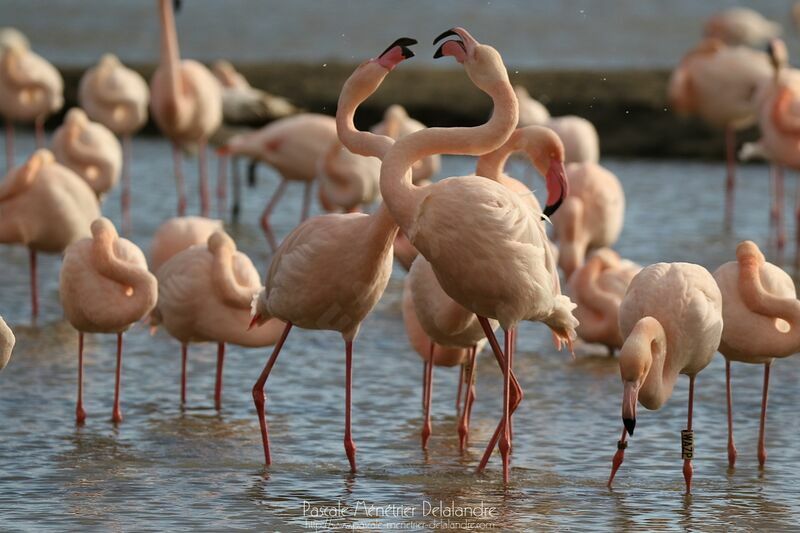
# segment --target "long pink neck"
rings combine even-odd
[[[491,119],[486,123],[478,127],[432,128],[424,129],[400,139],[386,155],[382,166],[380,184],[384,201],[399,224],[407,235],[413,223],[417,204],[421,199],[418,194],[422,190],[413,184],[411,168],[415,162],[428,156],[438,154],[471,155],[481,155],[499,148],[510,136],[517,124],[518,118],[518,103],[509,81],[502,81],[496,83],[488,93],[494,104],[494,109]]]
[[[159,0],[160,6],[161,30],[161,50],[160,63],[166,70],[169,86],[169,94],[174,102],[178,102],[180,95],[180,57],[177,34],[171,0]]]
[[[510,155],[525,148],[525,140],[522,129],[516,129],[507,142],[497,149],[479,157],[476,167],[476,175],[482,176],[497,181],[504,170],[507,161]]]
[[[582,304],[597,314],[603,317],[604,320],[611,320],[616,321],[617,317],[617,310],[620,304],[620,300],[618,296],[602,289],[598,283],[599,277],[602,273],[603,269],[603,264],[600,260],[594,259],[590,259],[584,267],[575,273],[572,283],[576,294],[579,294]]]
[[[670,397],[678,376],[678,372],[669,371],[666,359],[668,349],[666,335],[662,326],[655,318],[648,316],[639,320],[624,342],[619,361],[620,366],[627,364],[630,357],[651,359],[650,369],[639,392],[639,398],[643,405],[651,409],[657,409]]]
[[[108,236],[95,237],[92,246],[93,264],[98,273],[120,285],[132,289],[131,294],[119,304],[120,311],[127,313],[151,307],[154,303],[155,286],[156,282],[154,276],[146,269],[119,259],[116,255],[114,248],[114,237]]]
[[[241,285],[236,278],[235,271],[236,249],[232,246],[223,246],[213,254],[212,275],[212,279],[215,289],[225,305],[235,308],[249,310],[252,302],[252,296],[255,290],[251,287]]]

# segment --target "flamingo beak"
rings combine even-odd
[[[385,49],[376,59],[378,63],[389,70],[391,70],[404,60],[414,57],[414,52],[408,47],[417,44],[417,40],[408,37],[404,37],[396,40]]]
[[[545,208],[543,213],[545,217],[550,217],[555,213],[569,193],[569,185],[564,164],[564,162],[553,159],[547,172],[545,177],[548,194]]]
[[[255,314],[252,318],[247,329],[248,332],[258,325],[258,323],[261,319],[261,318],[260,314]]]
[[[465,61],[467,54],[467,49],[463,39],[465,38],[456,30],[460,30],[460,28],[452,28],[442,33],[434,39],[433,44],[436,45],[440,40],[453,36],[457,38],[443,43],[442,43],[436,51],[433,57],[436,59],[446,56],[453,56],[459,63],[463,63]]]
[[[638,383],[629,381],[625,381],[624,386],[622,408],[622,415],[624,427],[630,436],[633,436],[636,423],[636,409],[639,387]]]

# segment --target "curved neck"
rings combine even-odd
[[[639,398],[643,405],[651,409],[658,408],[671,394],[677,379],[678,372],[667,372],[665,367],[667,348],[667,341],[665,332],[661,324],[654,317],[646,316],[638,321],[626,339],[620,352],[619,361],[620,367],[629,366],[633,368],[641,368],[640,364],[650,367],[639,390]]]
[[[507,161],[511,154],[524,149],[524,140],[521,129],[516,129],[507,142],[497,149],[479,157],[476,166],[476,175],[486,177],[497,181],[503,172]]]
[[[225,305],[236,308],[250,310],[253,295],[256,291],[254,289],[240,285],[235,276],[234,265],[236,250],[229,247],[222,247],[213,254],[212,273],[212,281],[214,289],[220,297]]]
[[[154,298],[156,281],[154,276],[145,268],[123,261],[116,256],[114,249],[115,239],[96,236],[92,244],[93,264],[99,274],[121,285],[127,289],[126,296],[130,296],[120,305],[132,309],[146,309]]]
[[[160,63],[166,70],[169,84],[169,92],[174,101],[178,101],[180,90],[180,57],[177,34],[173,10],[171,0],[159,0],[161,25],[161,40]]]
[[[431,155],[440,154],[469,155],[481,155],[499,148],[510,136],[517,124],[518,118],[518,103],[509,81],[497,81],[487,93],[493,99],[494,109],[490,121],[478,127],[432,128],[424,129],[413,133],[397,141],[385,156],[381,171],[380,181],[383,198],[395,218],[407,234],[413,222],[417,200],[416,195],[418,188],[412,181],[411,167],[417,161]]]
[[[82,126],[78,124],[70,123],[64,125],[65,130],[65,143],[71,157],[84,165],[94,165],[106,167],[108,162],[103,158],[98,156],[98,151],[87,145],[81,142],[80,137]]]
[[[343,145],[356,154],[364,156],[372,156],[382,159],[395,142],[389,137],[370,132],[358,130],[354,124],[354,117],[357,109],[367,98],[373,94],[382,83],[389,71],[375,64],[368,64],[358,69],[346,80],[339,97],[336,114],[336,123],[338,136]]]
[[[575,272],[572,284],[574,288],[575,293],[580,295],[581,304],[601,316],[607,320],[616,320],[620,303],[620,298],[616,295],[602,289],[598,284],[598,280],[603,270],[603,263],[599,260],[590,259],[582,268]]]

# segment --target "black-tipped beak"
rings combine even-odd
[[[395,47],[400,47],[403,59],[408,59],[414,57],[414,53],[407,47],[414,45],[419,42],[413,38],[403,37],[398,39],[388,46],[378,57],[381,57]]]
[[[553,215],[557,210],[563,202],[563,198],[559,198],[555,204],[545,206],[543,213],[544,217],[549,217]]]
[[[627,432],[630,436],[633,436],[634,431],[636,423],[636,420],[633,418],[623,418],[623,423],[625,428]]]
[[[447,30],[439,35],[439,36],[435,38],[432,44],[435,45],[441,40],[451,36],[455,36],[460,37],[453,27],[452,29]]]
[[[453,28],[446,31],[439,35],[433,42],[434,46],[443,39],[453,36],[458,37],[451,42],[456,42],[466,53],[466,47],[462,40],[461,36]],[[444,56],[443,49],[446,44],[451,41],[446,42],[441,44],[438,48],[434,54],[433,58],[437,59]]]

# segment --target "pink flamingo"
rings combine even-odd
[[[148,270],[144,254],[134,243],[119,237],[112,223],[107,218],[99,218],[91,224],[92,236],[73,243],[66,249],[60,275],[60,297],[67,319],[79,333],[78,395],[76,411],[76,421],[79,425],[85,422],[86,414],[83,407],[83,350],[85,333],[115,333],[117,337],[117,361],[115,381],[115,391],[112,421],[117,424],[122,421],[120,398],[123,332],[147,315],[155,306],[158,292],[156,279]]]
[[[626,260],[622,260],[617,253],[608,248],[601,248],[594,251],[583,266],[576,270],[569,279],[569,294],[577,306],[574,313],[579,324],[576,329],[578,336],[586,342],[603,344],[608,348],[610,356],[623,345],[623,340],[619,327],[619,306],[632,279],[641,270],[641,266]]]
[[[325,210],[329,212],[340,210],[347,212],[353,212],[359,210],[363,205],[371,204],[380,199],[379,181],[380,167],[381,161],[374,157],[366,157],[350,152],[340,141],[336,140],[331,145],[319,164],[318,174],[320,203]]]
[[[244,156],[269,164],[280,174],[281,180],[276,190],[264,209],[260,219],[260,223],[272,251],[277,248],[277,243],[269,222],[270,215],[283,194],[289,181],[304,182],[304,197],[301,215],[301,223],[308,217],[311,198],[311,188],[316,177],[319,163],[331,145],[336,139],[336,124],[334,118],[325,115],[310,113],[303,113],[275,121],[257,131],[236,135],[227,142],[223,152],[237,156]]]
[[[30,258],[32,317],[34,321],[38,315],[38,299],[36,266],[37,252],[60,253],[70,244],[89,235],[91,222],[101,216],[96,195],[83,179],[67,168],[55,162],[53,154],[49,150],[39,149],[24,164],[11,170],[0,185],[0,243],[11,244],[22,244],[29,248]]]
[[[174,169],[178,191],[178,215],[184,216],[186,207],[186,200],[180,150],[183,146],[197,144],[199,153],[199,173],[201,214],[207,217],[210,210],[207,169],[207,140],[219,127],[222,121],[222,98],[220,84],[207,68],[197,61],[180,59],[177,35],[171,0],[158,0],[161,20],[161,54],[160,63],[150,81],[151,101],[151,112],[155,121],[165,136],[169,138],[173,146]]]
[[[16,342],[15,336],[13,332],[6,323],[2,317],[0,317],[0,370],[6,367],[9,361]]]
[[[411,180],[411,167],[415,161],[434,153],[480,155],[497,149],[511,136],[518,120],[517,102],[501,57],[494,48],[480,43],[461,27],[443,32],[435,42],[450,36],[457,38],[443,42],[434,57],[453,56],[465,69],[472,82],[494,100],[494,112],[486,124],[472,128],[428,128],[399,139],[385,156],[381,174],[381,192],[392,215],[411,242],[430,263],[443,289],[452,299],[478,315],[498,361],[504,372],[503,417],[485,455],[487,460],[499,438],[504,480],[508,481],[508,454],[510,447],[510,416],[521,399],[520,389],[513,375],[512,337],[520,320],[544,321],[558,338],[570,343],[575,334],[570,300],[552,289],[553,274],[547,270],[546,256],[549,245],[540,225],[541,220],[519,196],[496,182],[474,175],[446,179],[425,187],[415,186]],[[563,160],[563,146],[559,143],[542,152],[549,198],[543,214],[549,216],[560,205],[567,188]],[[505,356],[488,324],[488,318],[496,318],[505,332]]]
[[[647,409],[658,410],[670,397],[679,374],[688,375],[690,380],[687,427],[681,434],[684,464],[683,469],[687,493],[691,492],[693,445],[692,417],[695,378],[711,361],[719,345],[723,327],[722,297],[712,275],[701,266],[687,263],[658,263],[646,267],[633,278],[619,309],[620,330],[625,340],[619,355],[619,365],[624,388],[622,407],[623,429],[608,482],[610,486],[623,460],[627,434],[633,435],[636,422],[636,399]]]
[[[100,200],[118,182],[123,158],[120,143],[111,131],[102,124],[90,121],[85,112],[78,108],[71,108],[67,114],[64,122],[53,134],[53,152],[57,161],[72,170],[86,181]]]
[[[615,175],[603,167],[595,163],[572,163],[566,166],[566,170],[570,185],[570,193],[560,210],[552,218],[554,230],[554,240],[559,248],[559,264],[568,279],[576,269],[582,265],[587,251],[596,248],[612,246],[617,240],[623,228],[625,205],[625,196],[621,184]]]
[[[147,84],[141,75],[121,63],[117,57],[111,54],[104,54],[96,65],[85,72],[80,81],[79,90],[79,102],[89,118],[102,124],[122,139],[123,160],[122,167],[122,190],[121,201],[123,234],[127,234],[131,231],[130,210],[130,169],[132,162],[132,146],[131,137],[145,125],[148,115],[147,109],[150,96]]]
[[[718,39],[729,45],[742,45],[759,47],[769,40],[778,36],[783,32],[780,23],[769,20],[753,9],[737,6],[719,12],[710,17],[706,22],[703,29],[705,37]]]
[[[186,404],[186,369],[188,344],[192,342],[216,342],[218,346],[215,391],[215,409],[221,409],[222,375],[226,343],[249,347],[263,347],[273,345],[283,330],[285,323],[273,319],[266,327],[255,330],[247,330],[253,296],[262,288],[259,275],[251,260],[236,248],[234,241],[219,228],[207,240],[207,245],[195,245],[176,254],[158,269],[159,293],[158,304],[152,316],[152,325],[163,324],[169,334],[180,341],[182,357],[181,370],[181,406]]]
[[[754,97],[760,84],[769,77],[770,67],[766,54],[742,46],[727,46],[719,40],[709,38],[687,53],[673,72],[669,82],[668,96],[673,108],[681,114],[696,114],[713,127],[724,129],[727,167],[726,186],[725,228],[731,229],[734,205],[736,132],[752,125],[756,120]]]
[[[167,262],[171,257],[192,246],[200,244],[205,245],[211,235],[217,231],[224,231],[223,222],[219,220],[193,216],[174,217],[164,222],[156,231],[151,242],[150,257],[150,267],[152,272],[157,273],[160,266]]]
[[[272,463],[265,412],[265,383],[293,325],[308,329],[340,331],[345,342],[345,373],[346,377],[344,445],[352,473],[356,471],[355,449],[351,427],[352,349],[362,321],[381,297],[390,277],[392,268],[392,246],[398,226],[383,204],[373,214],[328,214],[308,219],[289,234],[275,253],[267,277],[266,287],[254,302],[253,324],[260,324],[273,316],[287,323],[283,333],[253,389],[253,396],[260,424],[266,465]],[[414,55],[408,47],[416,43],[414,39],[402,38],[392,43],[382,54],[361,64],[348,79],[341,90],[336,115],[337,132],[342,143],[354,153],[382,158],[393,142],[390,138],[357,130],[353,123],[356,108],[379,87],[388,73],[399,63]]]
[[[14,165],[14,150],[13,145],[14,133],[13,122],[34,122],[35,126],[37,148],[43,148],[45,144],[44,122],[48,116],[60,110],[63,105],[63,80],[59,72],[46,60],[29,49],[26,42],[18,39],[12,39],[0,47],[0,113],[6,118],[6,167],[9,172]]]
[[[212,65],[212,71],[222,86],[223,116],[226,123],[239,124],[262,124],[267,121],[283,118],[297,113],[298,109],[286,99],[252,87],[248,81],[229,61],[219,60]]]
[[[737,454],[733,438],[732,415],[731,378],[730,372],[731,361],[764,365],[764,376],[758,447],[759,466],[763,467],[766,461],[765,428],[770,368],[774,359],[787,357],[800,351],[800,339],[797,330],[800,319],[800,303],[797,299],[794,283],[790,276],[778,267],[766,261],[758,247],[751,241],[743,241],[736,249],[737,260],[726,263],[717,269],[714,275],[723,296],[722,314],[725,325],[719,350],[726,358],[726,381],[728,420],[728,457],[730,466],[734,467]]]
[[[409,116],[405,108],[397,103],[390,106],[385,110],[383,120],[371,128],[374,133],[387,136],[395,140],[399,139],[411,133],[424,129],[425,125]],[[412,164],[412,181],[416,184],[421,184],[433,178],[441,170],[441,154],[432,154]]]

